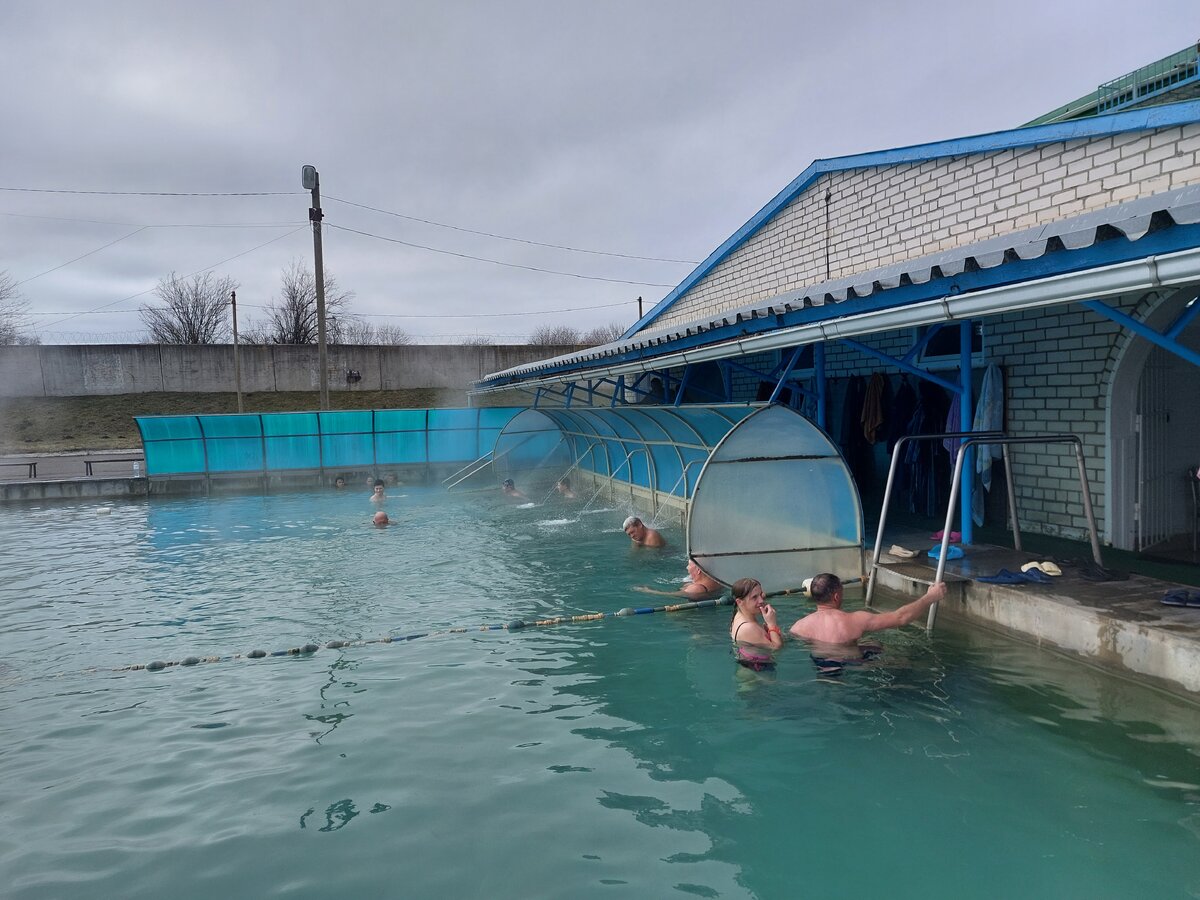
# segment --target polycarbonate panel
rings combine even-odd
[[[191,473],[202,473],[206,470],[203,440],[175,440],[143,441],[146,468],[147,474],[156,474],[165,475]]]
[[[143,441],[157,441],[188,438],[197,438],[201,436],[198,423],[195,416],[157,416],[153,417],[137,417],[136,419]]]
[[[341,410],[337,411],[187,416],[136,417],[146,455],[147,475],[230,472],[262,470],[264,451],[268,470],[369,468],[381,464],[396,465],[435,462],[466,464],[491,451],[504,426],[523,409],[512,407],[445,410]],[[435,455],[429,456],[426,423],[431,419],[439,426]]]
[[[374,426],[376,433],[403,431],[425,431],[427,422],[427,410],[421,409],[404,409],[400,410],[380,410],[375,412]]]
[[[320,442],[316,435],[303,436],[265,437],[265,441],[267,468],[271,470],[306,469],[318,469],[321,464]],[[312,421],[315,425],[315,416]]]
[[[262,430],[263,434],[270,436],[310,436],[319,434],[317,413],[303,412],[301,413],[285,413],[269,414],[260,416]]]
[[[464,429],[473,431],[478,426],[478,410],[473,408],[464,409],[429,409],[428,414],[428,429],[431,431]]]
[[[416,464],[428,462],[427,445],[427,433],[422,431],[401,431],[389,433],[378,433],[374,435],[375,459],[378,464]]]
[[[768,592],[799,587],[804,579],[827,570],[847,579],[862,575],[863,519],[857,488],[838,450],[816,425],[784,406],[762,408],[738,424],[714,450],[699,477],[693,495],[688,524],[688,549],[712,576],[728,584],[742,577],[757,577]]]
[[[373,435],[369,433],[343,434],[323,434],[321,438],[322,460],[324,468],[338,468],[369,467],[374,464],[373,451]]]
[[[263,470],[263,445],[261,437],[229,438],[211,438],[206,440],[208,471],[212,473],[258,471]]]
[[[260,416],[255,414],[229,414],[225,415],[202,415],[197,417],[202,433],[206,439],[245,437],[259,437],[262,433]]]

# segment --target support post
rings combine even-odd
[[[826,372],[825,343],[821,341],[814,344],[814,365],[817,399],[817,423],[819,427],[827,430],[826,420],[827,416],[827,391]]]
[[[970,432],[973,424],[971,360],[971,350],[973,323],[969,320],[960,323],[959,421],[957,426],[961,432]],[[969,444],[961,474],[960,530],[962,543],[968,545],[973,543],[973,521],[972,517],[973,487],[976,448]]]
[[[314,251],[314,274],[317,310],[320,405],[321,410],[329,410],[329,404],[326,322],[321,225],[323,216],[320,200],[319,175],[314,166],[304,166],[302,170],[302,185],[311,191],[312,205],[309,211],[309,216],[313,231]]]
[[[233,351],[235,386],[237,401],[237,410],[239,414],[244,412],[243,398],[241,384],[241,379],[236,298],[236,291],[231,291],[232,328],[233,340]]]

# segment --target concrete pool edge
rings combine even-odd
[[[938,614],[997,629],[1040,646],[1048,646],[1109,670],[1149,683],[1194,701],[1200,700],[1200,608],[1169,607],[1160,603],[1163,593],[1177,585],[1134,574],[1124,581],[1094,583],[1066,573],[1049,585],[999,585],[975,581],[973,575],[1002,568],[1018,569],[1027,556],[1006,548],[977,546],[969,548],[965,562],[947,566],[947,572],[965,579],[952,587]],[[914,597],[923,593],[928,583],[881,567],[878,583],[892,590]]]

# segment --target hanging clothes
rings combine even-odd
[[[917,404],[917,394],[909,382],[907,375],[902,375],[900,384],[892,401],[887,432],[887,445],[888,453],[892,452],[898,439],[908,433],[908,428]]]
[[[875,444],[879,439],[880,432],[887,421],[885,410],[885,396],[887,385],[886,379],[882,373],[876,372],[871,375],[865,393],[860,420],[864,438],[868,444]]]
[[[955,391],[945,421],[944,431],[950,433],[963,431],[960,421],[961,409],[961,394]],[[942,441],[943,448],[948,452],[952,465],[956,457],[962,442],[959,438],[947,438]]]
[[[986,368],[972,425],[972,431],[1003,431],[1005,402],[1003,373],[999,366],[993,363]],[[982,526],[984,522],[986,492],[991,490],[994,461],[1003,457],[1002,446],[997,444],[977,445],[975,462],[976,488],[972,497],[972,518],[975,524]]]

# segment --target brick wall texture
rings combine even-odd
[[[1200,181],[1200,123],[1192,125],[824,175],[684,296],[654,326],[693,320],[814,284],[968,244]],[[1106,521],[1105,488],[1109,472],[1106,430],[1108,391],[1122,349],[1132,338],[1115,323],[1076,305],[992,317],[982,323],[985,349],[974,376],[976,385],[986,363],[997,362],[1006,374],[1007,428],[1012,435],[1072,431],[1083,439],[1095,510],[1103,536]],[[1014,478],[1023,529],[1080,539],[1086,536],[1074,456],[1069,446],[1014,449]],[[841,414],[839,403],[848,376],[884,371],[896,385],[901,372],[842,344],[826,346],[831,433],[837,435]],[[874,334],[861,342],[901,357],[916,339],[915,329]],[[1117,308],[1140,319],[1164,298],[1158,294],[1112,300]],[[736,400],[752,399],[757,380],[742,373],[733,379]],[[829,215],[829,272],[826,268],[825,192],[831,192]],[[956,381],[957,363],[948,362],[944,376]],[[768,370],[779,354],[755,361]],[[885,474],[887,461],[881,450],[875,460]],[[874,520],[878,510],[866,510],[868,520]]]

